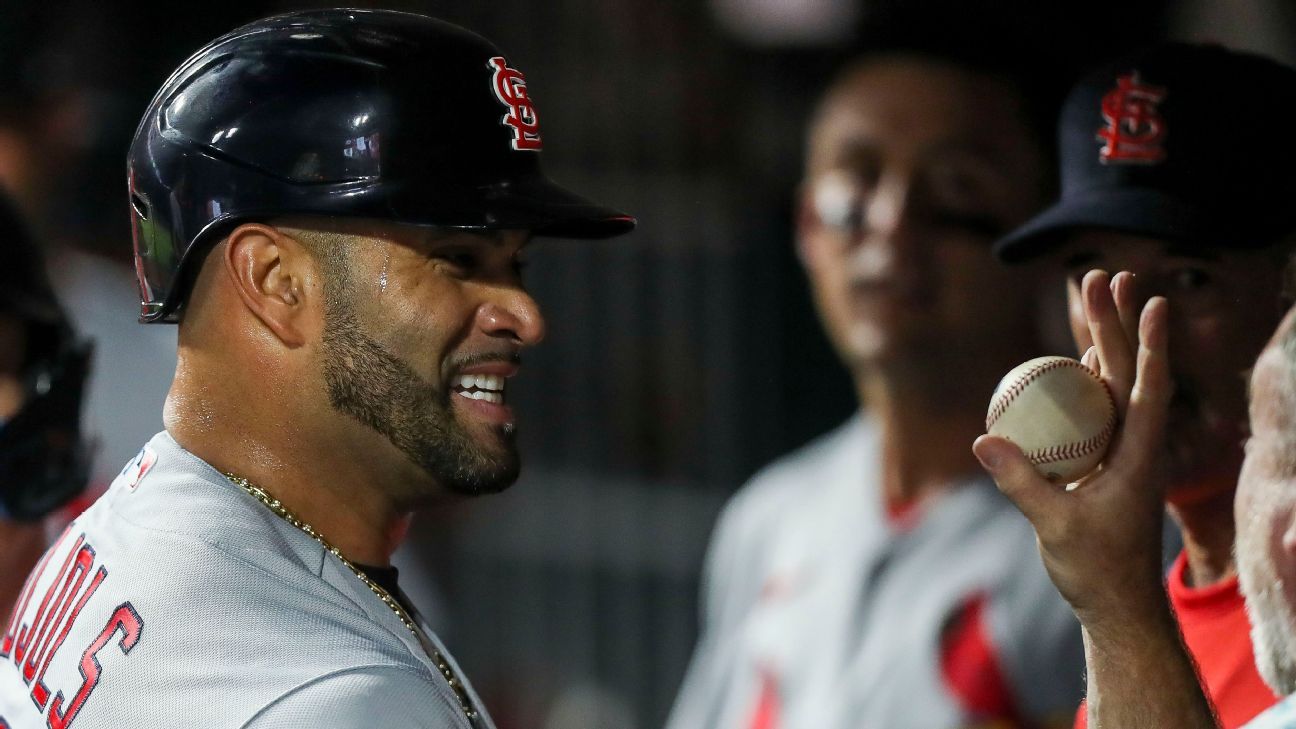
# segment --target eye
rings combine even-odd
[[[1186,266],[1175,270],[1170,273],[1169,282],[1174,291],[1187,292],[1198,291],[1207,287],[1212,283],[1212,278],[1209,272],[1202,268],[1193,266]]]
[[[930,211],[928,218],[934,224],[945,229],[964,233],[980,238],[996,239],[1005,233],[1005,226],[992,216],[952,209],[938,209]]]
[[[446,262],[463,274],[470,274],[479,268],[481,261],[480,256],[476,251],[460,248],[448,248],[436,251],[432,254],[432,258]]]
[[[812,188],[812,203],[815,214],[824,225],[835,230],[846,233],[858,231],[863,226],[863,190],[861,185],[850,176],[842,172],[834,172],[826,175],[815,182]]]

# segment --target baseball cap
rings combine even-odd
[[[1060,200],[995,244],[994,253],[1005,262],[1023,261],[1047,253],[1067,230],[1097,228],[1217,248],[1260,248],[1296,229],[1296,71],[1266,58],[1213,45],[1166,43],[1136,52],[1089,75],[1074,88],[1064,104],[1058,128],[1061,181]]]

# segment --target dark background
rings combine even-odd
[[[820,333],[791,244],[791,202],[797,183],[808,107],[863,30],[878,23],[937,42],[1032,45],[1063,69],[1079,69],[1127,47],[1163,37],[1217,40],[1291,60],[1296,54],[1292,4],[1276,0],[1168,2],[856,2],[840,0],[498,0],[491,2],[387,2],[377,6],[421,12],[465,25],[494,40],[524,72],[544,125],[546,167],[556,180],[638,215],[641,227],[629,238],[600,243],[544,242],[532,255],[527,279],[549,318],[549,339],[529,359],[511,394],[521,414],[526,474],[509,493],[419,519],[403,559],[404,579],[489,703],[501,729],[625,729],[662,724],[695,638],[697,573],[713,518],[725,499],[760,465],[837,423],[855,407],[850,385]],[[51,248],[90,251],[102,267],[128,265],[130,247],[124,177],[125,148],[147,100],[173,68],[200,45],[250,19],[318,3],[228,1],[223,3],[53,1],[41,3],[0,2],[0,179],[16,191]],[[145,376],[112,372],[101,362],[100,386],[129,387]],[[155,386],[135,398],[139,410],[161,412]],[[1250,90],[1242,79],[1220,92],[1221,102]],[[135,307],[124,301],[122,322],[134,320]]]

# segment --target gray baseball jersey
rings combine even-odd
[[[471,685],[464,687],[480,716],[473,724],[422,643],[356,575],[309,536],[286,522],[163,432],[152,439],[95,504],[68,527],[29,577],[0,643],[0,729],[111,729],[278,727],[493,729]],[[423,639],[440,651],[461,679],[464,674],[425,625]]]
[[[714,535],[704,572],[702,635],[668,725],[669,729],[860,729],[943,729],[975,725],[1031,725],[1044,718],[1067,720],[1082,694],[1083,656],[1078,623],[1043,571],[1031,526],[986,478],[953,485],[903,528],[889,518],[880,493],[880,445],[875,426],[859,415],[840,428],[760,472],[726,507]],[[970,705],[943,671],[947,637],[968,613],[975,617],[976,639],[962,643],[988,652],[963,663],[975,667],[951,678],[969,685],[974,699],[990,673],[997,673],[1011,699],[1010,716]]]

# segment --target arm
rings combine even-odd
[[[1182,643],[1177,624],[1165,601],[1152,612],[1123,620],[1113,614],[1111,622],[1092,621],[1083,628],[1089,689],[1088,698],[1088,726],[1094,729],[1117,729],[1125,727],[1179,727],[1183,729],[1216,729],[1217,723],[1213,711],[1201,689],[1196,671]]]
[[[1111,280],[1103,272],[1089,272],[1083,283],[1084,308],[1095,345],[1085,356],[1085,363],[1100,373],[1113,395],[1122,424],[1101,469],[1064,491],[1043,479],[1013,443],[983,435],[973,449],[999,486],[1035,526],[1041,555],[1050,577],[1082,623],[1089,685],[1089,725],[1094,729],[1120,729],[1138,726],[1172,726],[1184,729],[1215,729],[1216,721],[1183,645],[1163,587],[1160,559],[1160,537],[1165,485],[1159,477],[1166,413],[1172,388],[1167,361],[1166,300],[1154,297],[1139,314],[1128,273]]]

